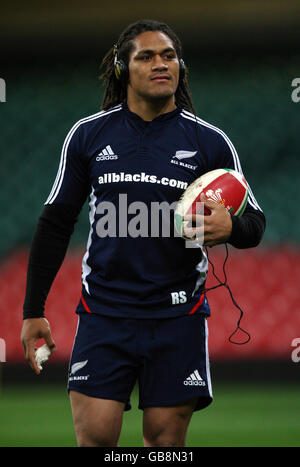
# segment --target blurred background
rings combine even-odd
[[[235,299],[244,312],[241,326],[251,334],[250,343],[236,346],[227,340],[235,328],[239,313],[224,287],[209,293],[212,315],[209,321],[209,340],[212,379],[216,389],[214,404],[192,422],[188,445],[300,445],[299,398],[300,366],[300,218],[298,203],[300,165],[299,158],[300,104],[292,95],[294,78],[300,78],[300,3],[296,0],[169,1],[153,2],[148,6],[143,2],[59,1],[45,2],[28,0],[26,4],[13,0],[1,3],[0,34],[1,47],[0,76],[6,82],[6,102],[0,102],[0,276],[1,400],[0,445],[75,445],[66,391],[67,368],[77,322],[74,311],[80,296],[81,261],[89,230],[87,206],[83,209],[63,265],[56,278],[47,301],[47,317],[51,323],[57,350],[38,379],[25,364],[20,339],[28,253],[37,221],[56,175],[63,141],[71,126],[81,118],[99,111],[103,90],[98,78],[101,59],[128,24],[142,18],[157,19],[168,23],[178,34],[182,41],[194,103],[200,117],[225,131],[237,149],[245,175],[268,221],[263,241],[257,249],[237,250],[231,248],[227,268],[228,281]],[[138,446],[140,442],[140,414],[133,402],[133,410],[128,413],[121,446]],[[218,247],[210,250],[210,258],[221,278],[225,249]],[[41,431],[42,415],[51,419],[52,423]],[[234,337],[241,342],[245,336],[240,333]],[[215,279],[209,276],[209,285],[215,285]]]

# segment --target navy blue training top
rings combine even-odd
[[[86,250],[82,263],[82,296],[77,311],[83,310],[115,317],[148,318],[168,318],[198,312],[210,315],[209,306],[203,291],[207,273],[207,258],[201,246],[194,243],[192,248],[174,232],[173,207],[189,184],[206,172],[219,168],[232,168],[241,172],[240,161],[233,145],[224,132],[184,110],[178,108],[147,122],[129,110],[125,102],[114,107],[79,120],[71,129],[64,142],[58,172],[50,194],[45,204],[69,204],[80,208],[89,196],[89,211],[90,229]],[[261,210],[250,190],[247,207],[256,210]]]

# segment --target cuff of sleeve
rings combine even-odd
[[[230,244],[234,244],[239,236],[241,224],[241,220],[239,217],[232,215],[231,214],[232,225],[232,229],[231,234],[228,240],[229,245]]]
[[[38,318],[43,317],[45,316],[43,311],[39,310],[27,310],[23,309],[23,321],[24,319],[33,318]]]

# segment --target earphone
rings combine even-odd
[[[125,84],[128,82],[129,74],[129,72],[128,67],[124,61],[118,58],[118,49],[117,45],[114,45],[113,49],[114,57],[114,70],[116,78],[120,81]],[[184,62],[183,59],[179,59],[179,81],[182,81],[184,79],[186,71],[186,67]]]
[[[113,49],[114,59],[114,70],[116,78],[120,81],[121,81],[125,83],[128,79],[128,68],[124,61],[118,59],[118,50],[117,45],[114,45]]]

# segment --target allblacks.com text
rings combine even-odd
[[[103,175],[98,177],[98,183],[101,184],[127,182],[150,183],[160,184],[180,189],[184,190],[188,187],[188,183],[183,181],[174,179],[170,179],[167,177],[163,177],[160,179],[155,175],[147,174],[144,172],[133,174],[123,172],[117,173],[106,173]]]

